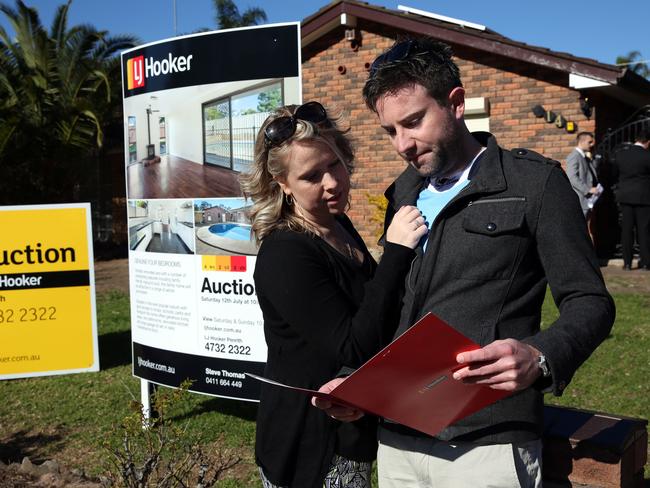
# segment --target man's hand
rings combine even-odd
[[[454,379],[473,384],[483,384],[497,390],[518,391],[525,389],[534,383],[541,374],[541,370],[538,365],[538,358],[541,354],[537,349],[529,345],[513,339],[495,341],[480,349],[458,354],[456,359],[459,364],[467,364],[467,366],[456,371],[453,375]]]
[[[337,420],[345,422],[350,422],[355,421],[363,417],[364,413],[359,410],[337,404],[325,399],[314,397],[312,397],[312,404],[322,410],[331,417]],[[344,381],[345,378],[336,378],[321,386],[318,391],[322,392],[329,393],[337,386]]]

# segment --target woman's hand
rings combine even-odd
[[[323,411],[332,418],[344,422],[352,422],[361,418],[364,414],[362,411],[349,407],[337,404],[325,399],[314,397],[312,397],[312,404]],[[345,378],[336,378],[321,386],[318,391],[329,393],[337,386],[344,381]]]
[[[422,237],[428,233],[428,228],[423,217],[416,206],[402,206],[395,215],[387,231],[386,237],[388,242],[402,245],[414,249],[418,244]]]

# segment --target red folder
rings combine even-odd
[[[268,383],[304,392],[310,395],[329,399],[333,402],[353,407],[434,436],[447,426],[511,394],[512,392],[492,389],[484,385],[466,384],[452,378],[453,371],[464,367],[456,362],[456,354],[479,348],[478,345],[434,315],[429,313],[358,369],[328,394],[307,389],[288,386],[254,375],[250,376]]]

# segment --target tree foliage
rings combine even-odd
[[[72,0],[58,7],[49,31],[42,25],[37,10],[26,6],[22,0],[16,0],[15,8],[5,3],[0,4],[0,11],[7,19],[15,34],[13,40],[4,28],[0,27],[0,165],[3,175],[0,185],[1,203],[33,203],[53,201],[73,201],[75,192],[87,174],[87,161],[96,159],[106,139],[106,129],[112,123],[121,122],[120,66],[119,51],[136,45],[138,40],[130,36],[109,36],[106,31],[100,31],[89,25],[68,26],[68,15]]]
[[[616,57],[616,64],[627,68],[645,78],[650,79],[650,66],[648,62],[643,62],[643,57],[639,51],[633,50],[635,51],[631,51],[626,55]]]
[[[264,10],[260,8],[254,7],[246,9],[243,13],[240,13],[238,8],[235,4],[233,0],[213,0],[216,13],[215,20],[220,29],[223,29],[256,25],[267,20],[267,16]]]
[[[274,110],[280,106],[282,101],[282,97],[280,88],[278,87],[271,90],[265,91],[260,92],[258,96],[257,109],[258,112],[270,112]]]

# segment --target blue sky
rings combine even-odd
[[[617,56],[633,50],[641,51],[643,59],[650,59],[650,0],[620,0],[616,2],[600,0],[370,0],[370,4],[395,9],[400,4],[484,25],[515,40],[613,64]],[[72,0],[70,23],[89,23],[112,34],[132,34],[147,42],[174,37],[173,0]],[[241,11],[248,7],[256,6],[266,10],[269,23],[299,21],[327,5],[329,0],[234,0]],[[190,33],[200,28],[216,28],[212,0],[176,0],[177,34]],[[37,8],[45,25],[50,25],[55,9],[63,0],[25,0],[26,4]],[[7,27],[4,15],[0,15],[0,24]],[[2,0],[12,6],[14,0]]]

